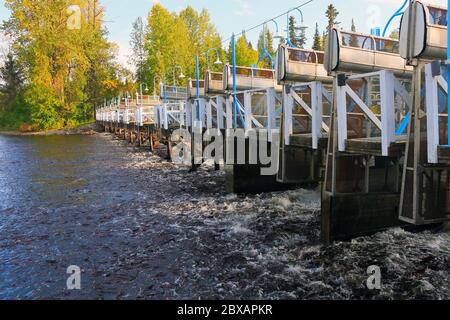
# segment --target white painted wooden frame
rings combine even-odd
[[[381,131],[382,151],[382,156],[388,156],[390,144],[396,140],[395,129],[395,92],[397,91],[408,105],[411,101],[405,94],[406,90],[400,88],[403,86],[396,80],[392,72],[387,70],[363,74],[350,76],[347,80],[351,80],[364,78],[378,76],[380,80],[380,89],[381,121],[356,93],[351,89],[349,85],[339,86],[335,88],[336,92],[337,102],[338,138],[338,149],[341,153],[346,151],[347,130],[347,95],[357,104],[372,123]]]
[[[295,103],[307,112],[312,121],[312,148],[316,150],[318,146],[319,139],[323,137],[323,132],[329,133],[329,126],[324,122],[323,115],[323,97],[331,103],[332,101],[331,93],[326,90],[321,82],[314,81],[314,82],[299,84],[292,86],[287,92],[286,87],[283,92],[284,98],[283,98],[285,106],[284,111],[284,126],[285,144],[290,146],[290,137],[293,133],[293,110]],[[308,105],[295,91],[302,87],[309,87],[311,90],[311,106]]]

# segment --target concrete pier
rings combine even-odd
[[[400,198],[400,193],[361,193],[333,194],[329,192],[322,192],[321,240],[327,245],[335,241],[343,241],[352,239],[361,236],[370,235],[387,229],[392,227],[404,225],[398,218],[398,209]]]
[[[235,138],[234,143],[234,164],[225,164],[226,182],[226,188],[227,192],[239,194],[253,194],[265,192],[285,190],[289,189],[295,186],[294,184],[286,183],[281,183],[277,180],[278,170],[274,174],[268,175],[263,175],[261,169],[270,167],[270,165],[262,165],[258,158],[258,164],[251,164],[250,157],[249,158],[251,142],[249,138],[242,139],[240,138]],[[257,148],[257,154],[259,155],[262,142],[265,143],[269,154],[273,144],[267,140],[263,141],[258,137],[256,143],[252,142]],[[239,145],[245,145],[245,164],[238,163],[237,155],[239,151]],[[279,162],[279,158],[277,154],[272,160]],[[278,164],[274,164],[278,169]],[[226,148],[226,152],[230,152]]]

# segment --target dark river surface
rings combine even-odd
[[[344,243],[337,243],[325,248],[319,243],[320,197],[317,191],[297,190],[242,197],[226,194],[224,190],[224,174],[205,165],[196,175],[144,150],[137,150],[106,134],[91,136],[10,137],[0,136],[0,299],[329,299],[450,299],[450,233],[444,229],[413,233],[396,229]],[[380,266],[382,274],[382,290],[368,290],[366,284],[367,268],[372,265]],[[67,268],[72,265],[81,267],[81,290],[67,290]]]

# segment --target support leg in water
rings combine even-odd
[[[167,139],[167,153],[166,160],[171,161],[172,161],[172,140],[171,142],[170,135]]]

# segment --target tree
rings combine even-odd
[[[327,44],[327,34],[329,33],[324,31],[322,34],[322,47],[324,51],[325,49],[325,48]]]
[[[30,111],[29,113],[29,108],[24,101],[23,96],[23,92],[26,80],[24,75],[24,71],[22,67],[18,62],[12,51],[10,51],[5,55],[3,64],[0,68],[0,128],[7,130],[17,130],[21,124],[29,121]]]
[[[190,61],[195,61],[197,51],[199,55],[199,65],[200,73],[202,74],[206,71],[208,63],[211,70],[216,70],[221,67],[214,66],[212,54],[208,55],[210,59],[209,64],[206,60],[206,52],[213,48],[218,50],[220,59],[223,61],[225,58],[225,54],[222,49],[222,42],[221,38],[212,22],[208,11],[204,9],[199,13],[194,10],[191,6],[189,6],[180,12],[179,16],[186,25],[189,31],[190,47],[189,53],[191,54]],[[188,74],[195,74],[195,63],[191,63],[187,66]],[[197,50],[192,50],[193,47]]]
[[[304,48],[308,39],[307,39],[306,35],[306,31],[304,30],[305,29],[301,30],[298,41],[297,40],[298,44],[298,47],[303,48]]]
[[[353,34],[351,35],[350,44],[348,44],[352,47],[359,47],[358,38],[359,37]],[[356,27],[354,21],[354,19],[352,19],[351,31],[354,32],[356,32]]]
[[[293,45],[297,47],[299,46],[299,42],[297,38],[296,23],[295,17],[294,16],[290,16],[289,19],[289,27],[288,25],[289,33],[289,39],[292,44]]]
[[[258,58],[258,52],[252,48],[251,43],[248,42],[245,35],[241,35],[236,41],[235,47],[236,51],[236,64],[239,66],[249,66],[253,65],[257,62]],[[232,62],[232,44],[230,40],[228,55],[228,61]]]
[[[330,4],[327,8],[326,12],[326,16],[328,20],[328,26],[327,30],[331,29],[334,25],[338,24],[340,23],[336,20],[339,14],[339,13],[336,8],[333,4]]]
[[[289,39],[292,44],[297,47],[302,48],[306,45],[307,40],[305,31],[303,28],[298,35],[297,33],[297,29],[298,29],[295,17],[290,15],[289,20],[289,28],[288,26],[289,32]]]
[[[222,41],[213,24],[211,23],[209,14],[207,10],[203,10],[199,13],[189,6],[185,9],[181,10],[179,14],[171,13],[159,3],[152,7],[148,17],[148,26],[146,36],[145,47],[147,55],[147,66],[150,85],[153,87],[153,80],[157,77],[162,79],[164,74],[171,80],[176,65],[182,67],[184,74],[194,79],[196,73],[195,66],[196,57],[198,54],[199,60],[199,64],[200,78],[202,78],[207,68],[206,53],[210,49],[214,48],[218,50],[221,61],[225,59],[225,54],[222,48]],[[210,61],[209,65],[214,70],[221,67],[214,66],[211,62],[215,57],[211,51],[209,55]],[[183,81],[175,76],[176,85],[182,85]]]
[[[14,0],[6,0],[5,5],[11,12],[10,18],[4,22],[2,29],[11,37],[13,42],[12,46],[20,64],[24,66],[27,85],[24,91],[24,100],[30,107],[31,121],[40,129],[57,128],[74,125],[92,119],[94,105],[103,99],[102,94],[102,83],[108,75],[106,71],[112,64],[111,45],[106,39],[106,33],[102,25],[103,9],[100,4],[99,0],[44,0],[36,1]],[[80,8],[81,16],[73,18],[75,12],[68,12],[68,8],[75,5]],[[78,22],[77,28],[69,28],[69,22],[75,18]]]
[[[390,33],[389,38],[395,39],[399,39],[399,28],[398,28],[394,30]]]
[[[1,96],[0,111],[5,111],[6,107],[10,105],[16,98],[23,88],[25,79],[23,70],[11,51],[6,56],[3,67],[0,67],[0,92]]]
[[[130,59],[130,62],[135,65],[136,69],[136,79],[137,83],[142,84],[147,82],[148,80],[146,76],[147,54],[145,47],[145,38],[146,36],[145,31],[145,27],[141,16],[133,23],[133,27],[131,35],[130,44],[132,52]]]
[[[273,59],[275,59],[275,50],[273,44],[273,36],[270,30],[266,27],[260,34],[259,36],[258,43],[258,52],[261,56],[264,50],[264,40],[265,42],[265,48],[272,58]],[[258,67],[270,69],[274,68],[273,67],[272,63],[268,57],[265,57],[260,63]],[[249,48],[252,49],[251,43],[249,43]]]
[[[187,47],[188,46],[185,42],[187,38],[185,35],[189,33],[186,27],[182,30],[178,20],[178,26],[176,26],[176,16],[172,14],[161,5],[157,4],[152,7],[148,17],[148,31],[146,35],[146,42],[145,42],[151,79],[154,79],[157,75],[161,80],[164,74],[170,72],[170,66],[173,65],[175,58],[174,54],[175,46],[177,46],[176,38],[180,36],[180,32],[185,32],[184,36],[180,38],[180,42],[178,44],[178,48],[182,45]],[[153,87],[153,81],[149,84]]]
[[[102,19],[104,15],[104,9],[101,5],[99,0],[87,0],[83,5],[87,22],[88,24],[92,25],[93,28],[101,28],[102,22],[101,18]]]
[[[316,23],[315,32],[314,36],[312,49],[315,50],[319,51],[323,51],[324,48],[323,47],[321,35],[320,35],[318,23]]]
[[[118,93],[111,95],[105,85],[109,81],[114,80],[118,66],[114,60],[118,53],[118,46],[107,41],[107,31],[103,29],[99,29],[95,33],[91,34],[91,39],[88,46],[91,50],[86,50],[86,57],[88,60],[90,66],[86,74],[87,78],[87,82],[84,91],[86,95],[85,103],[81,103],[79,106],[78,122],[83,122],[89,119],[93,107],[103,104],[105,98],[110,99]]]

